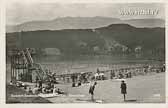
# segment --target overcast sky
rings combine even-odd
[[[18,2],[14,2],[12,3],[7,3],[6,8],[6,21],[7,25],[11,25],[20,24],[24,22],[32,21],[37,20],[51,20],[60,17],[64,17],[68,16],[75,17],[89,17],[100,16],[117,18],[124,19],[131,19],[153,18],[159,18],[164,19],[164,5],[162,4],[121,4],[103,3],[105,4],[99,3],[72,3],[46,3],[28,3]],[[158,12],[157,14],[153,15],[126,15],[124,16],[120,14],[120,11],[125,10],[150,10],[157,10]]]

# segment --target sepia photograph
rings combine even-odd
[[[6,91],[6,104],[31,103],[52,103],[56,104],[75,103],[99,103],[103,104],[124,103],[166,103],[166,76],[165,72],[166,68],[165,63],[165,3],[80,3],[66,3],[34,2],[30,3],[20,2],[6,2],[6,30],[5,34],[6,42],[6,79],[5,83]]]

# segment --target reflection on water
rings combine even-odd
[[[140,63],[145,63],[160,62],[160,60],[155,58],[156,59],[150,59],[153,57],[140,57],[136,55],[132,56],[134,55],[126,56],[127,55],[123,56],[113,56],[103,55],[87,56],[79,56],[75,55],[73,56],[48,56],[34,57],[34,59],[36,62],[45,63],[56,63],[60,62],[59,63],[63,62],[70,63],[79,63],[96,64],[98,63],[103,64],[113,64],[113,63],[117,64],[124,63],[128,64],[131,63],[129,64]]]

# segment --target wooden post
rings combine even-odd
[[[15,56],[14,54],[13,61],[13,79],[15,76]]]
[[[17,71],[18,71],[16,67],[17,67],[17,56],[15,56],[15,62],[16,60],[15,67],[15,71],[16,69],[15,74],[15,79],[17,79]]]
[[[23,74],[21,79],[24,80],[24,75],[25,71],[24,73],[25,69],[24,59],[22,59],[23,69],[23,73],[21,74]]]
[[[11,82],[13,78],[13,56],[11,56]]]
[[[18,69],[19,71],[18,66],[18,54],[16,57],[16,66],[15,64],[16,68],[16,72],[15,75],[17,81],[18,79],[17,77],[18,73]]]

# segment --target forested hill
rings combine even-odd
[[[30,31],[7,33],[6,41],[7,43],[7,48],[23,47],[38,48],[57,48],[59,49],[61,53],[68,54],[88,54],[96,52],[106,53],[119,51],[119,53],[131,51],[134,52],[136,47],[140,47],[142,51],[147,51],[160,50],[164,51],[165,45],[165,28],[137,28],[133,26],[131,26],[127,24],[111,24],[111,25],[94,29],[75,29],[53,30],[48,30]]]

